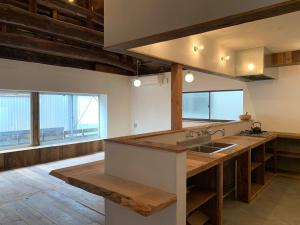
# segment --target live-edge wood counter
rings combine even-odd
[[[149,216],[163,209],[176,202],[176,195],[172,194],[144,185],[111,176],[104,173],[104,161],[96,161],[96,162],[55,170],[50,173],[52,175],[62,180],[71,185],[85,190],[91,193],[101,196],[130,209],[144,216]]]

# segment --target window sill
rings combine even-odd
[[[42,145],[36,146],[29,146],[18,148],[7,149],[1,150],[0,148],[0,154],[2,154],[16,152],[31,150],[42,149],[52,147],[64,146],[69,145],[84,143],[99,141],[104,140],[100,138],[94,138],[96,139],[82,140],[74,141],[64,142],[49,144]]]

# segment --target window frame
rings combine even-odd
[[[54,144],[60,144],[76,142],[89,141],[91,141],[101,139],[101,114],[100,116],[101,108],[101,95],[103,94],[97,93],[94,94],[90,93],[83,93],[63,92],[52,92],[45,91],[41,92],[37,92],[39,93],[39,99],[38,97],[39,103],[39,108],[40,106],[40,96],[44,94],[45,95],[66,95],[71,98],[71,106],[72,110],[71,115],[71,122],[73,125],[74,121],[74,117],[73,104],[74,106],[73,97],[76,96],[90,96],[92,97],[97,96],[98,98],[98,113],[99,111],[98,120],[98,135],[95,137],[78,138],[74,138],[74,137],[62,140],[55,140],[55,142],[50,141],[46,142],[42,142],[40,138],[40,107],[39,110],[38,117],[39,125],[38,136],[39,142],[39,146],[42,146]],[[73,127],[72,129],[72,134],[73,132]]]
[[[209,113],[209,119],[193,118],[183,118],[185,117],[181,118],[186,121],[200,121],[217,122],[226,122],[235,121],[233,120],[225,120],[215,119],[211,119],[211,93],[216,92],[233,92],[242,91],[244,96],[244,89],[227,89],[225,90],[216,90],[198,91],[192,91],[182,92],[183,96],[184,94],[195,93],[208,93],[209,95],[209,103],[208,107]],[[243,100],[243,109],[244,107],[244,98]],[[182,113],[183,115],[183,112]]]
[[[32,108],[33,102],[32,97],[32,93],[31,91],[27,91],[9,90],[2,90],[1,88],[0,93],[10,93],[14,94],[16,93],[29,95],[29,121],[30,141],[28,144],[10,145],[4,146],[0,146],[0,154],[2,150],[3,151],[8,150],[20,149],[30,147],[34,146],[33,145],[33,115],[32,117],[33,111],[33,106]]]

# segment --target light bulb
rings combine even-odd
[[[203,50],[205,48],[204,45],[199,45],[201,46],[195,45],[193,46],[193,50],[195,53],[199,51],[199,50]]]
[[[230,56],[227,55],[225,58],[226,60],[230,60]]]
[[[140,87],[142,82],[141,81],[141,80],[137,78],[138,79],[134,79],[133,84],[135,87]]]
[[[73,0],[68,0],[69,3],[73,3],[75,1]]]
[[[185,81],[188,83],[192,83],[194,80],[194,75],[192,73],[188,72],[185,76]]]
[[[253,71],[255,67],[256,66],[252,63],[248,64],[248,69],[249,71]]]

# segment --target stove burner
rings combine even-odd
[[[270,134],[270,133],[266,131],[262,131],[261,133],[255,133],[251,130],[243,130],[245,131],[241,131],[239,135],[241,136],[245,136],[258,137],[266,137],[272,134]]]

